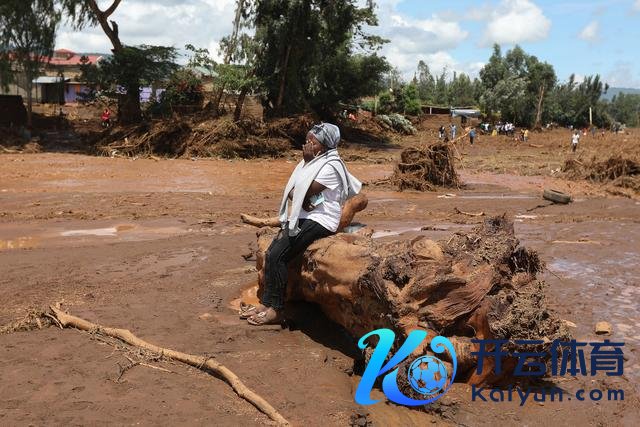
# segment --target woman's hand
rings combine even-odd
[[[303,158],[305,162],[308,162],[312,160],[315,156],[313,145],[313,143],[307,143],[302,146],[303,151]]]

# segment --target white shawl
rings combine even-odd
[[[337,149],[332,149],[306,163],[303,159],[295,168],[285,188],[279,212],[279,220],[284,230],[288,221],[289,236],[296,236],[300,231],[298,224],[298,217],[308,190],[320,171],[325,165],[329,164],[335,169],[339,176],[342,184],[341,197],[341,206],[349,198],[359,193],[363,184],[348,172],[344,163],[338,154]],[[294,190],[290,214],[287,218],[287,213],[289,206],[289,200],[288,196],[292,189]]]

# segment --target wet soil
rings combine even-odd
[[[354,339],[326,320],[315,306],[298,304],[287,308],[295,320],[291,329],[254,329],[238,319],[235,310],[241,297],[251,300],[256,276],[254,261],[243,259],[255,239],[255,229],[239,222],[240,212],[263,216],[275,214],[283,186],[296,163],[290,160],[167,160],[107,158],[68,154],[7,154],[0,157],[0,326],[21,318],[31,311],[60,301],[71,313],[104,325],[126,328],[149,342],[189,353],[210,356],[223,363],[297,425],[348,425],[355,420],[367,420],[379,425],[461,424],[466,425],[637,425],[640,421],[639,389],[640,369],[640,276],[636,270],[640,259],[640,200],[610,195],[600,186],[542,174],[526,177],[516,169],[496,172],[484,167],[495,157],[496,147],[489,143],[468,149],[460,175],[466,186],[429,193],[399,192],[388,188],[364,187],[371,203],[355,220],[375,230],[374,238],[393,240],[422,234],[439,239],[459,230],[466,230],[482,220],[455,211],[514,216],[519,240],[538,251],[548,266],[544,276],[551,305],[572,327],[577,340],[602,341],[594,332],[595,322],[608,321],[613,327],[612,341],[625,341],[625,376],[563,377],[551,381],[571,393],[579,389],[624,389],[625,401],[518,403],[471,402],[469,386],[458,384],[428,413],[384,403],[362,408],[352,398],[360,377],[353,374],[353,360],[359,357]],[[136,366],[120,374],[129,361],[147,357],[92,335],[72,330],[46,329],[0,335],[0,425],[56,424],[230,425],[265,425],[270,421],[218,379],[194,369],[160,360]],[[393,162],[350,161],[350,172],[369,183],[392,174]],[[575,202],[568,205],[548,205],[540,196],[546,186],[572,193]],[[377,152],[381,159],[400,154],[398,150]],[[484,159],[478,168],[471,167],[474,159]]]

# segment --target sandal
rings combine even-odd
[[[267,308],[261,304],[259,306],[255,306],[251,304],[247,304],[241,301],[240,306],[239,315],[240,319],[246,320],[250,317],[256,315]]]
[[[273,325],[278,325],[282,323],[284,319],[281,311],[277,311],[272,308],[269,308],[266,310],[258,313],[252,316],[247,319],[248,323],[254,326]]]

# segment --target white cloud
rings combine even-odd
[[[640,88],[640,74],[634,70],[633,65],[629,62],[617,62],[612,69],[606,76],[604,80],[612,87]]]
[[[525,42],[530,42],[542,40],[548,36],[551,25],[551,21],[546,17],[541,9],[532,0],[502,0],[497,8],[485,9],[485,13],[490,21],[486,28],[484,35],[481,42],[481,46],[488,46],[494,43],[505,44],[513,44]]]
[[[128,0],[120,4],[115,12],[110,18],[118,23],[121,41],[125,44],[134,45],[145,44],[173,46],[181,50],[187,42],[200,47],[208,48],[212,55],[219,58],[218,52],[220,39],[231,31],[235,0],[155,0],[151,1],[137,0]],[[79,52],[90,52],[109,53],[112,47],[109,40],[100,27],[86,28],[81,31],[74,31],[68,24],[59,29],[56,44],[56,48],[65,48]]]
[[[424,60],[430,67],[432,71],[438,73],[444,68],[451,70],[458,65],[448,51],[456,48],[468,38],[469,32],[462,29],[454,14],[445,11],[439,14],[433,14],[427,19],[416,19],[400,14],[397,10],[398,0],[379,0],[377,13],[379,20],[379,27],[369,27],[367,30],[391,41],[382,47],[381,55],[386,56],[392,66],[398,68],[405,79],[412,78],[419,61]]]
[[[598,41],[599,37],[599,23],[596,21],[592,21],[579,33],[578,38],[582,39],[591,43]]]
[[[635,0],[635,1],[632,6],[632,9],[636,12],[640,12],[640,0]]]

